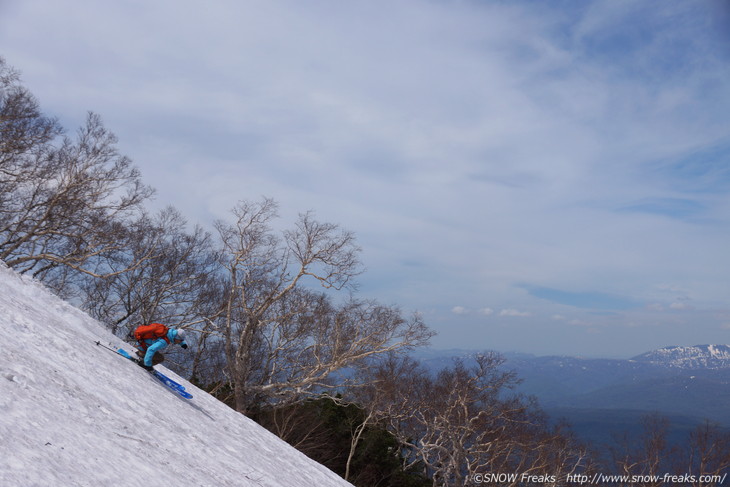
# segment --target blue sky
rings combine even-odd
[[[47,112],[56,116],[73,132],[89,110],[99,113],[158,194],[156,206],[175,205],[194,223],[209,225],[242,199],[274,198],[280,203],[282,227],[306,210],[356,233],[367,271],[360,279],[362,295],[420,313],[439,334],[432,343],[437,348],[485,348],[546,354],[627,357],[661,346],[730,342],[730,7],[722,1],[455,1],[439,0],[367,1],[223,0],[206,3],[185,1],[4,0],[0,2],[0,54],[16,69]]]

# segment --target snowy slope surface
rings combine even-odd
[[[339,486],[350,485],[331,471],[311,460],[256,424],[160,366],[160,370],[181,383],[195,396],[191,401],[180,398],[136,365],[109,351],[95,345],[95,340],[132,350],[87,315],[54,296],[38,283],[18,275],[0,263],[0,487],[52,486],[95,486],[140,485],[152,487],[183,486]]]

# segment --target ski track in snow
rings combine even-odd
[[[131,349],[89,316],[53,295],[39,283],[13,272],[0,261],[0,487],[93,486],[143,485],[152,487],[183,486],[254,486],[258,487],[297,486],[325,487],[351,485],[323,466],[311,460],[270,433],[163,367],[157,366],[165,374],[184,385],[195,397],[191,400],[182,399],[136,365],[118,355],[95,344],[97,340],[112,347]]]

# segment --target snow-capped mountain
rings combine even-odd
[[[633,358],[633,361],[649,363],[659,366],[684,369],[721,369],[730,368],[730,346],[726,345],[697,345],[695,346],[674,346],[666,347],[645,353]]]
[[[331,487],[350,485],[330,470],[311,460],[252,421],[160,366],[164,373],[185,386],[195,397],[191,400],[182,399],[140,368],[116,354],[96,345],[97,339],[114,347],[126,347],[97,321],[53,295],[39,283],[16,274],[0,262],[0,485],[4,487],[59,486],[87,487],[124,485],[183,486],[289,487],[295,485]]]

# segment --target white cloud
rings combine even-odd
[[[469,315],[473,313],[472,309],[461,306],[454,306],[451,310],[452,314],[463,315]],[[493,309],[486,307],[480,308],[475,311],[475,313],[480,315],[487,316],[491,315],[495,312]]]
[[[466,315],[470,313],[470,311],[466,308],[462,306],[456,306],[451,309],[452,313],[459,315]]]

